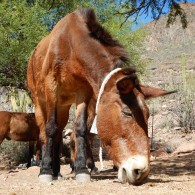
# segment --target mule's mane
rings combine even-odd
[[[117,46],[122,47],[122,46],[117,40],[113,39],[113,38],[107,30],[103,28],[99,22],[98,21],[95,13],[93,9],[85,8],[81,8],[77,10],[77,14],[78,13],[84,18],[88,28],[90,32],[92,37],[100,41],[101,43],[112,46]]]
[[[88,29],[90,32],[91,37],[92,37],[100,42],[105,45],[112,46],[112,47],[117,46],[121,48],[124,52],[121,53],[123,53],[120,59],[125,62],[129,61],[128,60],[127,53],[124,49],[122,45],[120,44],[118,40],[114,39],[108,31],[103,27],[101,25],[98,21],[95,13],[93,9],[87,8],[80,8],[75,11],[83,18],[84,18],[85,22],[87,25]]]

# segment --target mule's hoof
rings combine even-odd
[[[91,170],[91,174],[99,173],[101,171],[96,167],[95,167]]]
[[[80,183],[86,183],[90,182],[91,176],[90,178],[90,174],[86,173],[80,173],[75,176],[77,177],[75,177],[77,182]]]
[[[57,176],[53,176],[53,180],[62,180],[63,177],[61,173],[57,173],[59,174]]]
[[[48,183],[52,182],[53,178],[52,175],[48,175],[44,174],[45,175],[39,175],[39,182],[42,183]]]

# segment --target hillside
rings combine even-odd
[[[149,81],[160,83],[168,82],[167,78],[171,76],[176,79],[180,75],[182,68],[181,63],[182,65],[182,55],[186,57],[186,62],[187,72],[195,73],[195,3],[190,3],[186,4],[182,4],[183,9],[187,12],[188,27],[186,29],[182,29],[181,24],[178,17],[176,22],[169,28],[166,27],[167,17],[166,15],[161,17],[157,22],[155,21],[149,23],[143,27],[147,32],[147,36],[144,43],[143,53],[142,57],[149,62],[148,70],[150,75]],[[180,80],[176,81],[180,83]]]
[[[143,59],[148,61],[147,71],[143,83],[145,84],[163,88],[167,90],[178,90],[178,92],[172,95],[156,99],[149,103],[150,111],[154,118],[150,117],[149,124],[149,135],[152,136],[152,128],[154,131],[154,149],[156,145],[170,146],[173,150],[183,143],[187,144],[191,141],[194,142],[195,138],[195,120],[194,122],[195,114],[195,74],[195,3],[188,3],[186,4],[181,4],[187,15],[188,25],[187,29],[182,29],[179,19],[169,28],[166,27],[167,19],[166,15],[161,17],[157,22],[153,21],[142,27],[147,33],[143,46],[142,55]],[[192,131],[186,130],[190,125]],[[184,81],[188,84],[185,90]],[[182,66],[185,67],[186,71],[182,70]]]

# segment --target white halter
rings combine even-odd
[[[119,71],[121,70],[121,68],[117,68],[111,71],[111,72],[107,74],[102,83],[100,88],[96,104],[95,114],[96,114],[91,128],[90,131],[91,133],[98,134],[96,122],[97,120],[98,106],[102,95],[104,91],[105,86],[109,80],[112,76],[113,75]]]

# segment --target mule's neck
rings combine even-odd
[[[97,68],[96,70],[91,71],[90,75],[89,73],[90,77],[89,76],[88,81],[90,84],[93,90],[94,97],[97,101],[98,97],[98,95],[103,82],[106,77],[112,70],[112,68],[110,67],[99,67],[101,68]]]
[[[103,80],[99,89],[99,92],[97,97],[96,108],[95,110],[96,114],[97,114],[99,102],[102,95],[104,91],[105,86],[111,77],[116,73],[121,70],[121,68],[117,68],[113,70],[106,74],[106,75]]]

